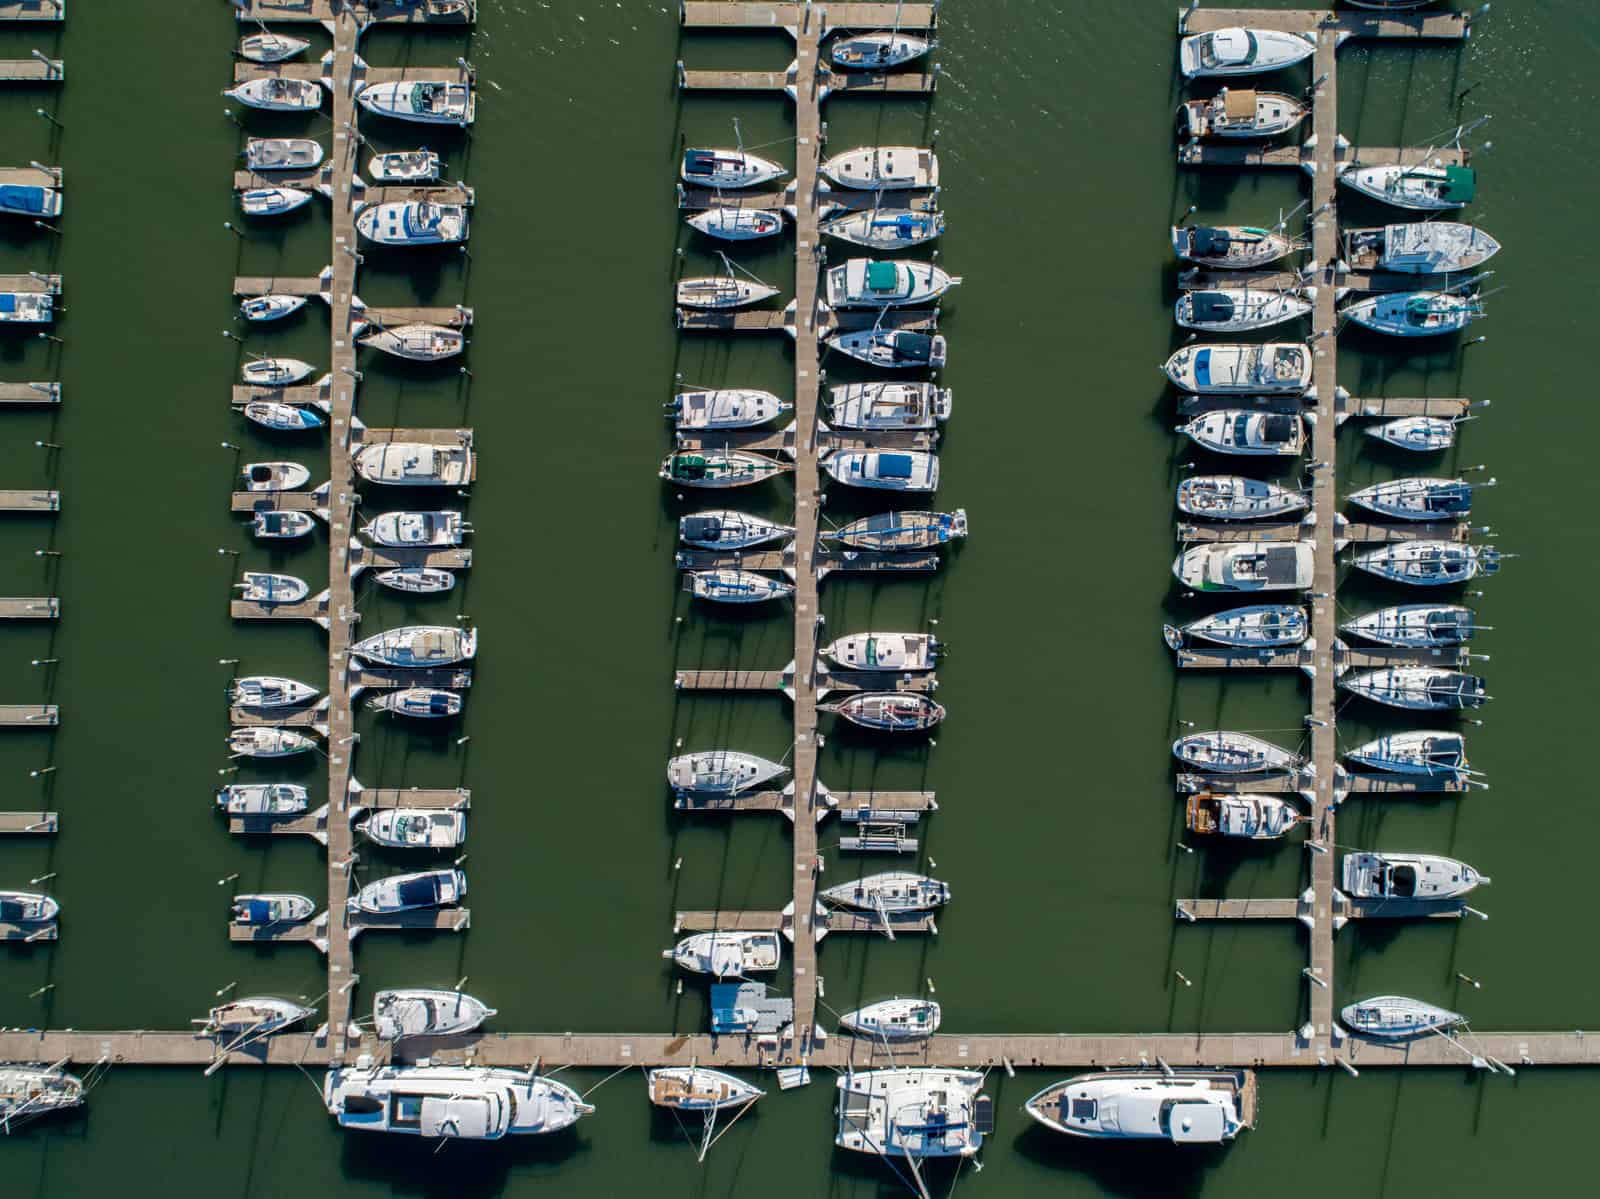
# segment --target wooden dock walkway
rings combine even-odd
[[[314,405],[321,407],[331,407],[330,399],[333,380],[331,375],[324,375],[314,383],[281,388],[271,388],[246,385],[233,385],[231,393],[231,404],[236,409],[241,409],[247,404],[260,401],[286,404],[295,406]]]
[[[823,68],[815,72],[819,101],[837,92],[868,93],[883,97],[902,96],[925,96],[937,89],[937,72],[838,72]],[[793,63],[786,71],[730,71],[686,69],[680,60],[678,67],[678,86],[685,91],[792,92],[797,89],[797,66]]]
[[[750,0],[679,0],[680,20],[684,27],[703,29],[745,29],[768,28],[784,29],[794,35],[797,31],[809,33],[819,43],[829,30],[891,28],[898,13],[899,27],[906,29],[930,29],[936,25],[938,4],[934,3],[908,3],[898,8],[893,2],[813,4],[807,3],[757,3]],[[800,29],[809,15],[812,27],[808,30]]]
[[[313,491],[237,492],[231,493],[230,510],[237,514],[252,514],[260,512],[276,512],[299,511],[315,513],[327,518],[329,485],[325,484]]]
[[[1253,542],[1289,542],[1313,539],[1317,533],[1316,525],[1299,522],[1191,522],[1179,521],[1175,527],[1176,540],[1186,544],[1233,544]],[[1443,522],[1403,522],[1347,521],[1341,516],[1334,532],[1335,540],[1344,543],[1389,543],[1419,540],[1441,540],[1464,542],[1470,540],[1471,526],[1465,521]]]
[[[0,812],[0,835],[51,835],[59,830],[59,814],[50,810],[42,812]]]
[[[233,293],[238,296],[252,296],[266,294],[275,294],[327,299],[332,286],[334,273],[332,267],[325,267],[319,276],[237,276],[233,282]]]
[[[1176,903],[1175,918],[1187,922],[1222,920],[1297,920],[1309,927],[1314,927],[1317,909],[1315,893],[1310,890],[1300,896],[1291,898],[1181,899]],[[1354,898],[1334,889],[1330,905],[1321,912],[1333,914],[1333,932],[1352,919],[1462,919],[1468,914],[1467,904],[1457,901],[1375,901]]]
[[[0,60],[0,83],[58,83],[64,81],[64,62],[59,59],[29,57],[17,60]]]
[[[0,619],[9,620],[53,620],[60,616],[60,600],[56,597],[10,597],[0,599]]]
[[[0,275],[0,292],[14,292],[28,294],[42,294],[57,295],[61,294],[63,280],[60,274],[27,273],[19,275]]]
[[[313,811],[297,815],[264,815],[230,816],[229,821],[229,834],[244,836],[277,835],[302,835],[311,837],[324,845],[328,844],[329,805],[325,804]]]
[[[33,405],[38,404],[55,404],[61,402],[61,385],[57,382],[22,382],[20,383],[0,383],[0,403]]]
[[[345,0],[234,0],[236,18],[241,24],[262,21],[332,24],[348,10]],[[416,0],[367,0],[361,6],[364,21],[368,24],[450,27],[458,28],[476,21],[477,0],[471,0],[464,13],[431,14]]]
[[[792,665],[780,671],[734,669],[714,670],[681,670],[674,673],[674,687],[681,692],[722,691],[791,692],[795,683]],[[892,691],[930,693],[937,689],[937,678],[930,672],[904,673],[831,670],[819,666],[814,688],[818,699],[830,692]]]
[[[466,788],[445,789],[401,788],[365,788],[357,780],[350,778],[347,805],[350,809],[412,809],[423,808],[465,810],[471,807],[471,790]]]
[[[1249,648],[1236,649],[1200,644],[1182,647],[1174,652],[1180,669],[1298,669],[1310,673],[1318,661],[1318,650],[1304,646],[1259,649]],[[1380,669],[1392,665],[1430,665],[1460,670],[1466,668],[1471,658],[1464,647],[1432,649],[1387,648],[1362,646],[1350,647],[1336,640],[1332,657],[1334,669],[1338,672]]]
[[[60,491],[46,489],[44,490],[10,490],[0,491],[0,512],[15,513],[35,513],[60,511]]]
[[[267,604],[238,599],[230,601],[230,617],[237,620],[310,620],[328,628],[330,590],[324,590],[297,604]]]
[[[1199,34],[1241,25],[1293,33],[1328,35],[1338,42],[1350,37],[1410,40],[1459,40],[1470,36],[1472,13],[1465,11],[1440,11],[1382,14],[1343,9],[1331,13],[1326,9],[1297,10],[1242,9],[1202,7],[1194,10],[1183,22],[1182,32]]]
[[[1428,162],[1446,165],[1466,165],[1467,157],[1464,151],[1450,148],[1359,146],[1343,142],[1335,129],[1330,136],[1334,139],[1334,149],[1329,153],[1320,138],[1316,144],[1284,145],[1227,144],[1211,142],[1192,142],[1179,147],[1177,154],[1179,164],[1187,166],[1237,169],[1244,168],[1322,168],[1324,160],[1331,175],[1340,166],[1359,164],[1365,166],[1391,165],[1418,166]],[[1336,240],[1330,251],[1337,257],[1338,249]],[[1334,261],[1316,255],[1317,262]]]
[[[56,941],[59,936],[58,922],[54,920],[36,922],[16,923],[0,921],[0,942],[17,942],[30,943]]]

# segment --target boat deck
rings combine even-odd
[[[60,510],[60,491],[47,490],[10,490],[0,491],[0,512],[19,513],[55,512]]]

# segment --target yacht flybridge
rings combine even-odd
[[[1181,553],[1173,563],[1173,574],[1180,583],[1198,592],[1230,592],[1284,590],[1305,590],[1311,587],[1314,574],[1314,543],[1309,541],[1288,542],[1251,541],[1233,543],[1197,545]]]
[[[458,510],[436,511],[399,511],[380,514],[359,530],[376,545],[399,548],[460,546],[471,527]]]
[[[1474,225],[1443,221],[1424,221],[1346,230],[1342,236],[1344,258],[1353,269],[1425,275],[1463,271],[1478,268],[1501,249],[1500,243]]]
[[[835,1144],[842,1148],[884,1157],[890,1161],[972,1157],[979,1152],[986,1136],[993,1131],[993,1100],[981,1091],[985,1075],[982,1071],[918,1067],[861,1071],[849,1070],[837,1078],[836,1114],[838,1119]]]
[[[1164,369],[1170,380],[1184,391],[1205,394],[1301,394],[1310,387],[1312,375],[1312,357],[1306,345],[1298,342],[1285,343],[1243,344],[1222,343],[1184,348],[1169,357]]]
[[[353,455],[351,467],[366,481],[379,484],[421,487],[464,487],[473,481],[473,453],[469,445],[439,445],[395,441],[364,445]]]
[[[1272,137],[1291,131],[1301,123],[1309,113],[1308,105],[1290,95],[1279,92],[1224,87],[1212,98],[1188,100],[1179,106],[1178,115],[1180,135],[1189,138],[1251,139]]]
[[[371,113],[411,122],[454,125],[462,127],[472,124],[475,119],[476,97],[469,82],[459,79],[430,80],[369,84],[356,95],[357,102]]]
[[[274,816],[304,813],[310,804],[307,789],[299,784],[256,784],[232,784],[219,788],[215,794],[218,809],[231,816]]]
[[[224,91],[223,95],[249,107],[271,111],[290,112],[305,112],[320,109],[324,95],[322,84],[313,81],[292,79],[275,76],[269,76],[250,80]]]
[[[452,1140],[497,1140],[510,1135],[537,1135],[561,1131],[594,1111],[573,1089],[554,1079],[509,1069],[440,1065],[364,1065],[361,1060],[356,1065],[330,1068],[323,1083],[323,1101],[341,1128]]]
[[[461,204],[442,204],[421,200],[380,203],[361,209],[355,220],[356,230],[364,237],[378,244],[396,246],[420,246],[453,244],[466,241],[469,235],[469,220],[466,206]]]
[[[395,875],[369,883],[346,901],[350,911],[378,915],[459,906],[467,891],[467,877],[460,869],[439,869]]]
[[[662,957],[693,973],[708,974],[718,979],[742,977],[751,973],[776,971],[781,963],[781,935],[777,932],[755,931],[717,931],[696,934],[685,938],[671,949],[662,951]]]
[[[1466,863],[1438,855],[1411,853],[1373,852],[1346,854],[1342,862],[1340,886],[1349,895],[1362,899],[1412,901],[1454,901],[1492,880]]]
[[[360,820],[354,827],[372,842],[390,849],[433,850],[456,848],[465,842],[466,831],[466,814],[456,809],[387,808],[374,811]]]
[[[825,276],[825,294],[828,305],[834,309],[871,308],[931,304],[961,282],[961,277],[950,275],[932,263],[896,260],[892,261],[855,258],[828,269]]]
[[[1243,409],[1224,409],[1204,413],[1177,427],[1175,431],[1188,437],[1200,446],[1215,453],[1256,456],[1297,456],[1303,451],[1307,438],[1306,422],[1299,414],[1266,412]]]
[[[831,387],[828,403],[830,424],[835,428],[857,430],[930,430],[949,417],[953,403],[951,390],[929,382],[872,382],[841,385]]]
[[[373,182],[383,184],[396,184],[430,182],[437,181],[441,175],[442,162],[439,154],[424,147],[417,150],[374,154],[368,161],[368,173]]]
[[[924,451],[850,450],[834,450],[820,463],[830,477],[842,484],[855,487],[906,492],[932,492],[938,488],[940,472],[938,456]]]
[[[1254,74],[1283,69],[1311,57],[1317,45],[1313,35],[1274,30],[1231,27],[1212,32],[1184,37],[1180,45],[1180,68],[1185,78],[1222,77]]]
[[[939,186],[939,161],[933,150],[907,146],[861,147],[827,159],[819,166],[819,172],[830,182],[843,188],[863,190],[890,190],[932,188]]]
[[[1031,1117],[1051,1130],[1077,1137],[1123,1140],[1160,1140],[1179,1145],[1218,1144],[1232,1139],[1247,1126],[1246,1095],[1253,1091],[1254,1079],[1249,1071],[1116,1069],[1078,1076],[1045,1088],[1027,1101],[1024,1108]]]
[[[770,392],[756,389],[725,388],[709,390],[683,391],[675,395],[668,407],[679,430],[711,430],[752,428],[769,422],[791,410],[792,405]]]

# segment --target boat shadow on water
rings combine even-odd
[[[498,1141],[454,1144],[441,1140],[356,1133],[344,1134],[340,1156],[341,1172],[347,1180],[379,1182],[395,1195],[414,1195],[455,1199],[485,1199],[506,1194],[514,1173],[530,1182],[542,1174],[580,1162],[592,1153],[592,1144],[579,1125],[553,1134],[533,1136],[508,1136]]]
[[[1055,1171],[1069,1171],[1091,1178],[1104,1194],[1135,1197],[1158,1196],[1165,1198],[1201,1195],[1211,1171],[1220,1166],[1231,1149],[1228,1145],[1206,1146],[1179,1146],[1149,1141],[1126,1143],[1095,1141],[1056,1133],[1030,1123],[1012,1142],[1012,1149],[1031,1163]]]

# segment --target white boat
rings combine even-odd
[[[826,345],[850,357],[874,366],[887,369],[942,368],[947,362],[947,342],[943,336],[897,330],[873,329],[836,334],[827,339]]]
[[[697,231],[720,240],[733,241],[750,241],[775,236],[783,231],[784,221],[782,212],[778,210],[718,205],[687,218],[686,223]]]
[[[241,600],[269,605],[299,603],[309,595],[309,586],[302,580],[294,576],[264,572],[243,572],[243,583],[236,585]]]
[[[904,914],[930,911],[949,903],[951,896],[949,884],[924,875],[901,871],[889,871],[866,876],[820,890],[817,894],[819,901],[852,910],[880,914]]]
[[[1204,641],[1232,648],[1263,649],[1303,644],[1309,634],[1309,621],[1305,608],[1293,605],[1254,605],[1231,609],[1201,618],[1181,627],[1163,626],[1164,639],[1171,649],[1177,650],[1189,640]]]
[[[374,154],[368,161],[368,175],[372,182],[382,184],[396,184],[434,182],[441,177],[441,157],[436,153],[424,147],[414,151],[400,151]]]
[[[818,711],[834,713],[859,726],[876,730],[894,732],[926,731],[939,724],[946,717],[946,710],[926,695],[918,693],[890,692],[853,694],[837,703],[819,706]]]
[[[17,890],[0,890],[0,923],[17,924],[45,923],[56,919],[60,911],[60,903],[46,894]]]
[[[423,246],[462,243],[469,237],[469,220],[466,206],[461,204],[441,204],[420,200],[381,203],[364,208],[356,215],[355,224],[358,233],[375,243],[393,246]]]
[[[1348,751],[1346,757],[1358,764],[1374,770],[1405,774],[1456,777],[1470,773],[1464,740],[1460,734],[1446,731],[1408,731],[1378,738]]]
[[[462,711],[463,697],[455,692],[438,688],[415,687],[382,692],[369,700],[369,705],[372,709],[415,718],[444,718],[456,716]]]
[[[1422,211],[1444,211],[1461,207],[1475,199],[1476,171],[1465,166],[1409,165],[1358,166],[1353,164],[1342,168],[1337,181],[1358,192],[1396,207]]]
[[[1340,886],[1349,896],[1364,899],[1418,901],[1444,901],[1458,899],[1491,880],[1466,863],[1444,856],[1413,853],[1372,852],[1346,854],[1342,860]]]
[[[993,1099],[980,1091],[986,1074],[982,1071],[923,1067],[904,1067],[863,1071],[848,1070],[836,1079],[838,1124],[834,1143],[841,1148],[876,1155],[893,1162],[943,1158],[968,1158],[976,1156],[993,1127]]]
[[[314,373],[315,368],[309,363],[294,358],[274,357],[252,359],[241,368],[241,377],[246,384],[267,387],[283,387],[299,382]]]
[[[1296,128],[1310,112],[1306,105],[1291,95],[1279,92],[1223,87],[1214,97],[1184,101],[1178,109],[1178,129],[1183,138],[1259,139],[1281,135]]]
[[[232,756],[269,758],[289,756],[317,749],[316,739],[308,734],[289,729],[267,726],[246,726],[232,729],[227,739],[228,747]]]
[[[839,668],[860,671],[916,672],[932,670],[944,648],[931,634],[908,633],[867,632],[841,637],[821,648],[819,652]]]
[[[381,633],[355,643],[349,650],[352,655],[383,665],[407,668],[420,668],[450,665],[474,658],[477,646],[477,630],[448,626],[407,626]]]
[[[1348,304],[1338,311],[1341,317],[1377,333],[1400,337],[1420,337],[1442,335],[1460,331],[1486,314],[1479,295],[1437,291],[1379,294]]]
[[[1471,270],[1483,265],[1501,249],[1499,241],[1470,224],[1442,221],[1423,221],[1344,230],[1342,237],[1345,261],[1354,269],[1425,275]]]
[[[0,1062],[0,1131],[9,1133],[31,1119],[77,1108],[85,1102],[85,1089],[81,1078],[64,1072],[59,1065],[49,1067],[25,1063]]]
[[[1392,665],[1374,670],[1341,677],[1339,686],[1355,695],[1390,706],[1410,710],[1460,710],[1480,707],[1490,699],[1482,677],[1430,665]]]
[[[266,401],[253,401],[245,405],[243,413],[246,418],[263,427],[279,431],[302,431],[320,428],[325,423],[320,413],[313,408]]]
[[[573,1089],[556,1080],[510,1069],[428,1064],[330,1068],[323,1083],[323,1103],[342,1129],[452,1140],[490,1141],[509,1136],[550,1134],[568,1128],[594,1111]]]
[[[760,573],[733,568],[685,572],[683,589],[698,598],[721,603],[742,604],[756,603],[789,597],[795,591],[792,583]]]
[[[437,511],[400,511],[381,514],[361,527],[361,532],[376,545],[399,548],[460,546],[471,527],[458,510]]]
[[[370,113],[412,122],[455,125],[465,127],[475,120],[476,97],[469,83],[459,79],[432,80],[369,84],[356,95],[357,102]]]
[[[457,579],[451,570],[418,566],[408,566],[388,569],[377,573],[373,578],[381,585],[397,591],[413,594],[437,594],[452,591]]]
[[[408,360],[429,362],[441,360],[461,353],[466,345],[465,334],[459,330],[431,324],[412,324],[391,328],[373,328],[357,337],[357,344]]]
[[[380,990],[374,995],[372,1025],[375,1035],[382,1041],[397,1041],[407,1037],[460,1035],[476,1029],[498,1012],[476,998],[460,991],[420,988]]]
[[[240,315],[247,320],[257,322],[268,322],[282,319],[300,310],[307,302],[307,297],[283,294],[265,294],[244,299],[240,305]]]
[[[681,278],[675,286],[675,302],[681,306],[694,309],[723,310],[747,306],[760,303],[778,294],[778,289],[754,279],[745,279],[734,276],[731,272],[722,275]]]
[[[63,202],[60,189],[56,187],[5,184],[0,186],[0,213],[36,218],[46,218],[61,215]]]
[[[274,708],[298,706],[316,699],[320,693],[316,687],[288,678],[264,675],[238,677],[231,682],[227,689],[228,701],[243,707],[260,708]]]
[[[1198,226],[1178,225],[1171,228],[1172,242],[1175,253],[1181,260],[1214,269],[1241,270],[1259,270],[1296,250],[1295,241],[1279,230],[1245,226]]]
[[[880,513],[854,521],[840,528],[818,534],[822,540],[834,540],[854,549],[887,550],[934,549],[965,537],[968,533],[967,514],[963,508],[948,513],[909,511]]]
[[[1462,606],[1443,604],[1413,604],[1385,608],[1350,620],[1340,626],[1341,631],[1384,645],[1406,648],[1432,648],[1458,646],[1469,641],[1480,626],[1476,626],[1473,610]]]
[[[842,484],[858,487],[908,492],[931,492],[937,489],[939,482],[939,458],[934,454],[922,451],[839,450],[829,453],[821,465],[833,479]]]
[[[715,550],[738,550],[791,536],[793,527],[772,522],[740,512],[728,510],[713,510],[680,517],[679,536],[686,545]]]
[[[321,84],[314,81],[292,79],[273,76],[249,80],[221,93],[251,108],[287,112],[305,112],[320,109],[325,94]]]
[[[1307,316],[1312,312],[1314,297],[1298,291],[1281,291],[1249,287],[1184,291],[1173,307],[1175,320],[1180,327],[1221,334],[1259,330]]]
[[[246,143],[244,154],[246,168],[253,172],[284,170],[310,171],[320,166],[325,156],[324,148],[318,140],[306,138],[249,138]]]
[[[1180,583],[1198,592],[1231,592],[1309,589],[1314,575],[1314,543],[1307,541],[1286,543],[1263,541],[1198,545],[1185,550],[1173,562],[1173,574]]]
[[[289,187],[250,188],[239,193],[240,209],[248,216],[269,216],[287,214],[310,202],[313,193],[302,189]]]
[[[1109,1140],[1160,1140],[1176,1145],[1215,1145],[1234,1139],[1246,1125],[1245,1095],[1253,1093],[1255,1079],[1249,1070],[1213,1071],[1141,1069],[1118,1069],[1082,1075],[1051,1085],[1029,1099],[1024,1108],[1032,1118],[1053,1131],[1079,1137]]]
[[[733,796],[757,787],[787,772],[787,766],[745,752],[726,750],[715,750],[678,756],[669,760],[667,767],[667,780],[675,795],[704,795]]]
[[[715,389],[678,392],[668,406],[678,429],[742,429],[763,425],[790,410],[792,406],[771,392],[755,389]]]
[[[931,430],[951,415],[953,391],[930,382],[871,382],[847,384],[830,388],[829,423],[835,428],[859,430]]]
[[[696,488],[719,489],[759,483],[789,469],[787,464],[758,454],[732,449],[711,449],[702,451],[681,451],[668,456],[658,471],[659,477],[674,484]]]
[[[312,918],[317,913],[317,906],[311,898],[297,893],[253,893],[234,896],[231,909],[231,923],[242,926],[260,926],[301,923]]]
[[[413,808],[386,808],[374,811],[360,820],[354,827],[373,843],[392,849],[414,849],[431,850],[456,848],[463,844],[466,836],[466,814],[460,810]]]
[[[1187,766],[1205,773],[1296,772],[1307,764],[1304,757],[1249,734],[1225,730],[1216,730],[1187,735],[1174,741],[1172,749],[1173,755]]]
[[[952,276],[934,264],[914,261],[894,261],[853,258],[838,266],[828,268],[825,275],[825,301],[833,309],[876,308],[933,304],[951,288],[960,284],[962,277]]]
[[[1347,1005],[1340,1013],[1341,1022],[1354,1034],[1371,1038],[1388,1039],[1408,1038],[1437,1033],[1465,1024],[1466,1016],[1408,997],[1390,995],[1376,997]]]
[[[1292,342],[1253,344],[1226,343],[1186,347],[1173,354],[1163,367],[1173,384],[1186,391],[1204,394],[1301,394],[1311,385],[1313,357],[1304,343]]]
[[[253,493],[268,493],[294,490],[305,485],[310,479],[310,470],[301,464],[290,462],[248,463],[241,472],[239,482],[241,489]]]
[[[1461,519],[1469,515],[1472,506],[1473,486],[1462,479],[1411,477],[1382,482],[1354,492],[1347,497],[1350,502],[1384,516],[1404,520],[1432,521]],[[1485,486],[1492,485],[1491,479]]]
[[[651,1104],[680,1111],[709,1113],[732,1107],[741,1107],[762,1097],[764,1092],[730,1074],[702,1067],[662,1067],[646,1071],[647,1089]]]
[[[671,949],[662,951],[662,957],[693,973],[709,974],[718,979],[743,977],[751,973],[776,971],[781,963],[781,934],[774,932],[715,931],[695,934],[681,940]]]
[[[458,869],[437,869],[389,876],[368,884],[346,902],[351,910],[378,915],[458,906],[467,892],[467,880],[464,872]]]
[[[1443,540],[1419,540],[1390,543],[1357,555],[1351,560],[1354,566],[1392,582],[1429,586],[1449,585],[1465,582],[1479,575],[1489,575],[1498,571],[1500,563],[1499,552],[1493,546],[1479,546]]]
[[[1310,820],[1286,800],[1278,796],[1202,792],[1188,796],[1186,807],[1186,829],[1202,835],[1214,835],[1252,840],[1267,840],[1280,838],[1298,824]]]
[[[252,62],[267,64],[282,62],[297,56],[306,50],[310,44],[307,40],[272,32],[264,29],[259,33],[247,35],[241,39],[237,53],[240,57]]]
[[[1206,412],[1177,427],[1176,431],[1188,437],[1201,447],[1219,454],[1262,456],[1296,456],[1304,451],[1307,436],[1306,423],[1299,414],[1267,412],[1242,409],[1228,409]]]
[[[1224,77],[1254,74],[1283,69],[1309,58],[1315,52],[1316,42],[1314,35],[1255,28],[1231,27],[1207,33],[1183,37],[1180,47],[1180,68],[1185,78]]]
[[[48,324],[54,320],[54,296],[45,292],[6,292],[0,292],[0,323],[37,324]]]
[[[712,190],[737,189],[753,187],[782,177],[788,172],[777,163],[736,149],[685,149],[679,175],[684,183]]]
[[[248,1035],[258,1037],[278,1032],[314,1015],[314,1009],[291,1000],[272,996],[252,996],[234,1000],[211,1009],[206,1019],[193,1022],[203,1025],[202,1034],[228,1037]]]
[[[310,513],[298,511],[260,511],[255,514],[250,525],[252,534],[257,538],[275,540],[291,540],[310,535],[316,527],[316,522]]]
[[[906,146],[859,147],[826,160],[819,167],[820,173],[833,184],[850,189],[887,190],[939,187],[939,165],[937,155],[930,149]]]
[[[1253,520],[1294,517],[1308,508],[1310,502],[1306,493],[1275,483],[1229,475],[1208,475],[1185,478],[1176,488],[1176,505],[1184,514],[1207,520]]]
[[[898,997],[869,1004],[838,1016],[839,1027],[854,1036],[874,1040],[895,1042],[923,1039],[931,1036],[938,1030],[941,1020],[941,1009],[938,1003],[930,1000]]]
[[[300,814],[308,810],[309,798],[307,788],[297,784],[233,784],[217,788],[216,797],[217,807],[230,816],[270,816]]]
[[[889,250],[918,246],[937,239],[944,233],[945,221],[942,212],[896,207],[877,207],[872,209],[842,214],[823,221],[818,228],[822,234],[872,249]]]
[[[829,59],[835,67],[847,70],[884,70],[896,67],[928,53],[933,44],[929,39],[904,33],[897,30],[848,34],[832,42],[829,48]]]
[[[1455,441],[1457,421],[1428,415],[1399,418],[1365,428],[1365,434],[1398,448],[1418,452],[1436,452],[1451,447]]]
[[[441,445],[395,441],[363,445],[353,456],[351,465],[358,475],[370,483],[412,487],[464,487],[473,481],[473,454],[469,444]]]

